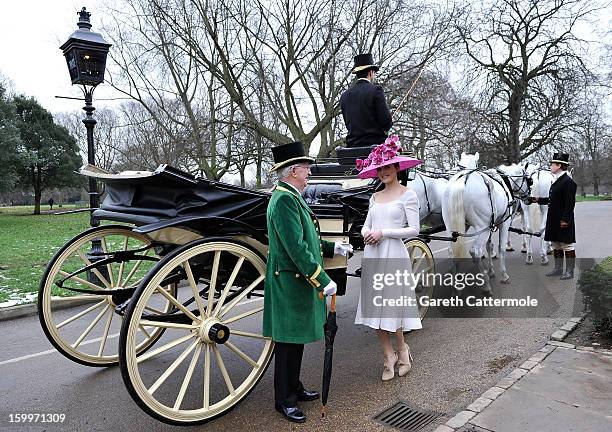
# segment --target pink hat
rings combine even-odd
[[[398,135],[392,135],[386,139],[384,143],[376,146],[365,160],[356,159],[356,168],[360,171],[357,177],[364,179],[377,177],[377,168],[392,164],[398,163],[400,167],[400,171],[414,167],[422,163],[420,159],[398,155],[402,151]]]

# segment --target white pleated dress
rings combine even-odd
[[[419,205],[416,193],[409,189],[397,199],[386,203],[376,203],[373,195],[370,199],[369,210],[362,231],[362,236],[372,230],[381,230],[382,236],[377,245],[365,245],[363,258],[396,258],[405,259],[408,271],[412,271],[409,255],[402,239],[414,237],[418,235],[420,227],[419,214]],[[393,311],[381,307],[377,309],[377,317],[364,317],[362,313],[361,292],[355,320],[355,324],[362,324],[375,329],[380,329],[393,332],[401,328],[405,331],[422,328],[417,306],[406,306],[398,312],[395,306]],[[407,286],[402,294],[416,299],[415,290]],[[385,299],[385,288],[379,293]]]

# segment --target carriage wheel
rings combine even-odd
[[[264,289],[265,261],[257,252],[238,242],[218,240],[199,240],[177,249],[163,259],[147,276],[135,294],[128,308],[120,337],[120,362],[123,379],[130,394],[142,409],[152,416],[167,423],[184,425],[203,423],[228,412],[247,396],[263,376],[271,360],[274,348],[273,340],[262,335],[263,298],[259,295],[249,299],[254,292]],[[167,275],[182,271],[186,279],[180,284],[176,295],[164,294],[180,311],[163,321],[146,317],[147,308],[156,293],[164,292],[160,285]],[[138,329],[143,327],[151,329],[163,328],[167,330],[158,347],[139,357],[135,347]]]
[[[408,250],[412,266],[412,270],[415,276],[421,273],[420,282],[415,288],[417,299],[424,296],[432,299],[434,288],[433,280],[431,283],[427,283],[427,274],[433,274],[435,271],[434,259],[430,248],[426,243],[419,239],[412,239],[405,242],[405,245]],[[428,305],[422,306],[419,300],[419,310],[420,318],[423,319],[428,311]]]
[[[70,240],[50,261],[40,283],[38,298],[39,319],[46,335],[55,348],[65,356],[76,362],[90,366],[110,366],[119,363],[118,348],[118,337],[123,317],[115,312],[115,307],[129,298],[148,270],[152,268],[156,262],[136,259],[121,263],[110,263],[104,266],[70,276],[91,263],[92,241],[96,241],[102,251],[110,253],[120,251],[129,252],[137,249],[148,248],[137,254],[155,257],[155,251],[147,246],[151,246],[151,239],[146,236],[135,233],[125,226],[108,225],[90,229]],[[137,346],[139,352],[146,350],[161,336],[163,329],[148,331],[141,329]],[[72,289],[81,289],[102,291],[125,288],[125,292],[118,295],[110,295],[78,292]],[[160,300],[156,309],[161,313],[173,309],[171,303],[159,295]]]

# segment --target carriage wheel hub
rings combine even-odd
[[[228,340],[230,335],[230,331],[228,327],[220,323],[220,321],[216,318],[210,318],[201,323],[198,329],[198,336],[202,342],[208,343],[212,343],[223,344]]]

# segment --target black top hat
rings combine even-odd
[[[550,162],[552,163],[553,162],[561,164],[569,165],[569,156],[567,153],[563,153],[555,152],[552,159]]]
[[[354,57],[354,67],[352,73],[356,73],[360,71],[371,69],[378,71],[380,66],[375,65],[374,62],[373,57],[371,53],[366,53],[364,54],[359,54]]]
[[[275,171],[287,166],[301,162],[314,162],[314,159],[306,155],[302,141],[297,141],[286,144],[283,144],[272,148],[272,151],[274,160],[274,164],[270,170],[270,172]]]

